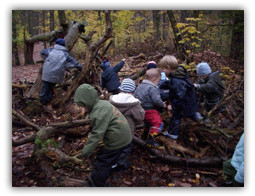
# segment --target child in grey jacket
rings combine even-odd
[[[41,56],[45,61],[43,66],[42,77],[42,88],[40,94],[40,100],[43,105],[47,104],[52,100],[53,96],[53,90],[57,82],[58,83],[62,83],[64,79],[64,74],[66,70],[72,68],[76,68],[81,71],[82,67],[77,60],[76,60],[72,57],[70,55],[65,47],[65,40],[61,38],[58,38],[55,43],[54,48],[50,48],[44,49],[40,52]]]
[[[155,142],[155,136],[159,135],[162,131],[163,127],[163,123],[159,112],[161,110],[165,107],[165,105],[161,98],[158,86],[158,83],[161,77],[160,72],[158,69],[153,68],[146,71],[146,79],[142,81],[142,82],[137,88],[135,92],[135,97],[137,97],[141,102],[142,107],[145,111],[145,116],[144,120],[145,126],[144,133],[146,134],[149,132],[147,140],[147,147],[151,147],[160,149],[162,147],[159,143]]]

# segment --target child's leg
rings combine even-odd
[[[122,148],[121,149],[121,153],[119,157],[118,156],[117,165],[117,172],[119,169],[119,171],[128,169],[130,166],[130,164],[128,160],[129,155],[131,154],[132,142]]]
[[[93,181],[93,185],[96,186],[101,187],[105,186],[106,181],[109,176],[112,169],[112,165],[116,163],[121,153],[121,151],[120,149],[114,150],[110,150],[102,149],[104,150],[100,151],[97,157],[92,174],[91,175],[91,180]]]
[[[147,142],[147,147],[151,147],[160,149],[164,147],[159,144],[160,143],[155,142],[154,138],[162,132],[163,127],[163,123],[160,115],[158,111],[156,110],[149,110],[145,111],[145,121],[151,124],[151,127],[149,131]]]
[[[42,88],[40,94],[40,100],[42,104],[46,104],[48,103],[52,100],[53,96],[53,89],[55,85],[54,83],[46,82],[47,81],[42,81]]]
[[[167,133],[168,131],[168,133],[172,139],[177,139],[179,134],[179,131],[181,123],[181,118],[182,118],[181,114],[177,112],[173,112],[172,117],[170,119],[170,123]]]
[[[163,123],[160,115],[158,111],[156,110],[148,110],[146,111],[145,112],[145,119],[144,117],[145,122],[146,122],[151,125],[149,132],[149,134],[153,136],[157,135],[161,133],[163,128]]]

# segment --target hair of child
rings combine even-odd
[[[156,79],[162,76],[161,75],[161,74],[159,70],[155,68],[152,68],[146,71],[146,78],[149,80]]]
[[[166,68],[177,69],[178,65],[178,60],[172,55],[167,55],[165,56],[160,60],[159,65],[161,68]]]

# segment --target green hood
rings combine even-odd
[[[97,90],[96,92],[95,88],[88,84],[81,84],[77,89],[74,96],[74,102],[78,104],[78,105],[85,106],[91,111],[98,100]]]
[[[182,66],[178,66],[178,68],[172,73],[171,74],[172,77],[186,79],[184,78],[188,78],[188,73],[186,69]]]

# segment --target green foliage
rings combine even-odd
[[[57,144],[53,139],[49,139],[43,142],[41,139],[37,138],[34,143],[36,144],[34,145],[41,146],[42,149],[47,149],[45,148],[50,147],[57,148]]]
[[[197,22],[203,20],[200,18],[186,18],[187,23],[177,23],[176,27],[179,29],[179,34],[178,32],[177,36],[182,36],[182,39],[178,42],[181,44],[185,44],[185,45],[188,50],[186,50],[186,53],[191,53],[189,52],[195,51],[195,49],[200,47],[201,46],[200,43],[202,40],[200,33],[202,33],[201,32],[197,30],[196,25],[197,27]]]

